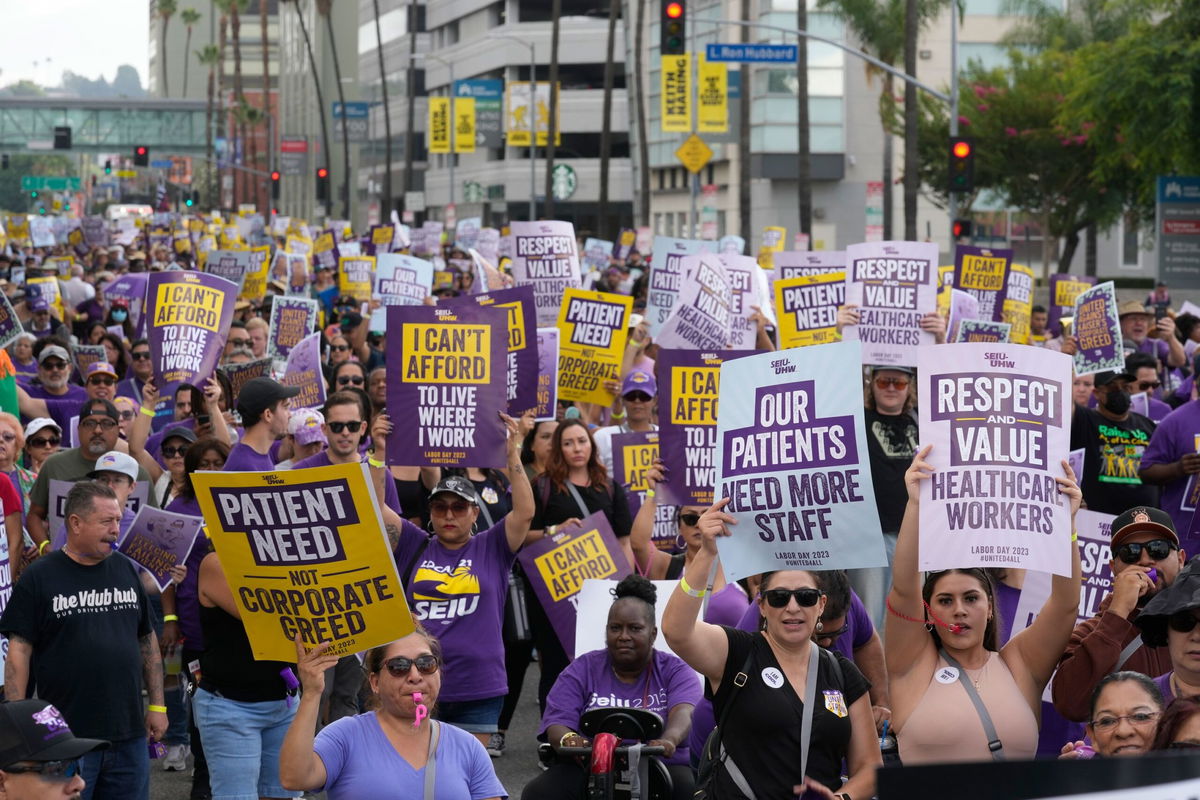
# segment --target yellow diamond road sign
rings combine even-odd
[[[692,133],[675,152],[678,159],[689,172],[698,173],[712,158],[715,152],[697,135]]]

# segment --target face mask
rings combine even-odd
[[[123,310],[112,310],[112,317],[114,321],[120,323],[126,321],[127,317],[127,312]]]
[[[1130,410],[1131,403],[1131,394],[1127,391],[1120,391],[1110,390],[1105,397],[1104,404],[1105,408],[1115,415],[1122,415]]]

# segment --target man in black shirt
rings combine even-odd
[[[1130,410],[1131,398],[1129,387],[1135,377],[1127,373],[1107,371],[1094,374],[1094,391],[1098,406],[1094,410],[1078,404],[1074,408],[1071,436],[1071,449],[1084,449],[1084,469],[1080,484],[1085,504],[1090,510],[1111,514],[1119,514],[1135,506],[1159,507],[1159,487],[1144,483],[1139,476],[1141,459],[1155,429],[1155,424],[1145,417]]]

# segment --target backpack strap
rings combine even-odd
[[[407,589],[411,581],[413,571],[418,561],[435,537],[435,534],[430,533],[422,543],[415,551],[400,573],[403,587]]]

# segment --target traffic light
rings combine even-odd
[[[138,167],[149,167],[149,148],[143,145],[135,146],[134,153],[134,165]]]
[[[58,150],[68,150],[72,149],[72,128],[69,126],[55,126],[54,130],[53,149]]]
[[[109,158],[104,163],[104,172],[107,176],[112,174],[112,162]]]
[[[30,194],[31,198],[32,199],[36,200],[38,198],[39,194],[37,190],[31,190]]]
[[[329,170],[325,167],[319,167],[316,171],[316,198],[319,203],[326,204],[329,202],[330,193],[329,188]]]
[[[187,195],[185,198],[184,203],[186,207],[190,208],[194,205],[194,201],[192,195]]]
[[[955,240],[962,238],[969,238],[972,234],[973,225],[971,220],[967,219],[955,219],[952,223],[952,235]]]
[[[280,197],[281,185],[281,172],[277,170],[271,172],[271,196],[273,200],[278,200]]]
[[[44,216],[47,212],[45,206],[41,206],[37,209],[39,214]]]
[[[973,139],[961,137],[951,137],[949,144],[949,184],[948,188],[951,193],[968,193],[974,191],[974,167],[975,153]]]
[[[200,200],[200,194],[199,190],[193,190],[191,193],[189,206],[194,206],[199,204]]]
[[[684,0],[661,0],[660,31],[660,52],[662,56],[674,56],[686,54],[686,5]]]

